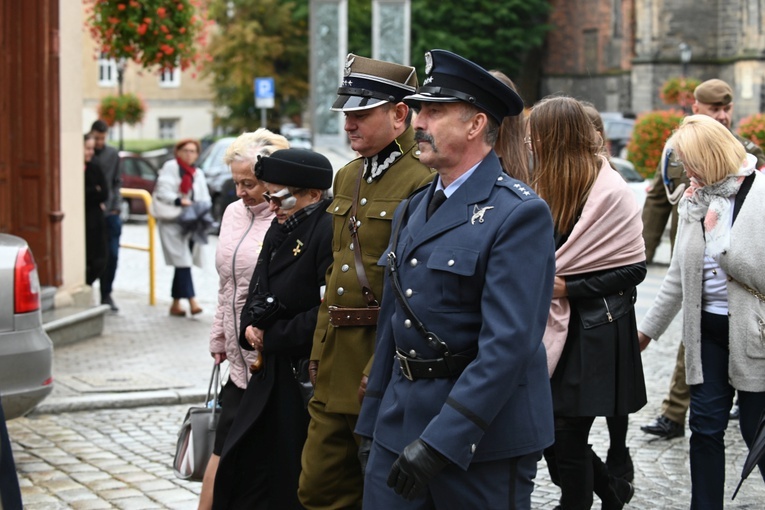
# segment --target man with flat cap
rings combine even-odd
[[[522,113],[524,103],[517,94],[478,65],[446,50],[433,50],[425,54],[427,77],[417,92],[404,100],[420,109],[413,122],[421,160],[439,173],[433,183],[397,208],[390,245],[379,262],[387,267],[374,361],[356,432],[372,445],[366,466],[364,509],[515,508],[528,510],[539,458],[554,439],[552,407],[545,351],[542,341],[551,300],[555,267],[552,218],[546,204],[521,182],[505,175],[493,148],[502,118]]]
[[[647,262],[651,261],[660,242],[668,219],[671,214],[670,240],[673,248],[678,224],[677,205],[689,183],[689,179],[681,162],[674,151],[669,151],[665,148],[665,156],[660,164],[644,205],[642,216],[644,226],[643,235],[645,241]],[[684,436],[686,415],[690,402],[690,393],[685,377],[685,351],[682,342],[678,350],[676,365],[670,384],[668,397],[663,400],[661,414],[651,422],[641,427],[642,432],[668,439]],[[707,115],[718,121],[730,130],[732,125],[733,103],[733,91],[725,81],[718,79],[710,79],[699,84],[694,92],[695,102],[692,106],[693,113]],[[736,134],[732,133],[742,144],[747,152],[757,157],[757,167],[762,168],[765,164],[765,155],[760,147],[751,141]]]
[[[361,157],[352,161],[338,172],[334,185],[334,199],[327,210],[333,218],[333,261],[327,272],[325,297],[319,312],[311,359],[316,392],[308,407],[312,419],[303,453],[299,492],[300,502],[308,509],[352,509],[361,507],[363,476],[357,455],[358,439],[353,433],[359,413],[373,354],[380,300],[383,292],[383,266],[378,266],[378,260],[388,244],[395,209],[402,199],[432,180],[433,171],[419,162],[409,107],[401,100],[416,91],[417,80],[415,68],[349,54],[345,64],[345,75],[332,110],[345,112],[345,126],[352,147]]]

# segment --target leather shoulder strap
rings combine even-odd
[[[355,189],[351,207],[351,212],[348,225],[353,243],[353,248],[356,274],[362,289],[362,293],[367,302],[367,307],[379,307],[379,302],[372,290],[366,274],[361,255],[361,249],[358,236],[357,209],[360,191],[361,180],[364,172],[364,166],[362,162],[357,178]]]

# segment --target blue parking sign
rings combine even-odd
[[[262,77],[260,78],[255,78],[254,82],[255,104],[256,108],[273,108],[274,106],[275,89],[273,77]]]

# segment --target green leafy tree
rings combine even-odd
[[[278,120],[282,115],[289,116],[297,115],[304,110],[309,93],[308,78],[308,0],[260,0],[256,2],[249,0],[211,0],[209,14],[219,27],[211,39],[208,50],[212,58],[203,70],[203,75],[212,77],[216,104],[228,110],[226,115],[218,119],[218,124],[230,133],[259,128],[260,111],[255,109],[253,82],[255,77],[275,77],[275,107],[269,111],[269,128],[278,127]]]

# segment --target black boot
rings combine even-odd
[[[621,478],[618,478],[610,474],[608,468],[596,454],[592,451],[592,457],[594,481],[594,492],[602,501],[601,510],[620,510],[630,501],[634,494],[634,488],[631,483]]]
[[[616,451],[609,449],[606,461],[606,465],[611,475],[618,478],[621,478],[629,482],[634,481],[634,466],[629,452],[629,448],[625,448]]]

